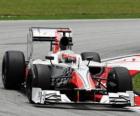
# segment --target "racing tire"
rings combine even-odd
[[[41,88],[43,90],[47,90],[51,89],[51,74],[50,67],[46,65],[39,64],[35,64],[33,65],[33,69],[32,71],[30,70],[27,77],[26,84],[26,92],[28,99],[30,103],[34,103],[32,100],[32,88]],[[34,74],[34,78],[33,76]]]
[[[46,90],[51,88],[51,70],[49,66],[40,64],[35,64],[34,67],[35,78],[33,79],[32,84],[34,87],[38,87],[44,90],[45,89]]]
[[[107,88],[108,92],[121,92],[132,91],[132,78],[129,73],[128,69],[124,67],[113,67],[108,76],[107,83]]]
[[[26,81],[26,94],[29,101],[29,102],[33,104],[34,102],[32,100],[32,85],[33,75],[31,70],[29,70],[28,75]]]
[[[23,52],[19,51],[8,51],[6,52],[5,53],[5,54],[3,58],[2,67],[2,78],[3,84],[5,89],[19,89],[21,85],[21,83],[25,82],[24,81],[25,73],[25,58]]]
[[[82,60],[87,60],[88,57],[93,57],[93,61],[97,62],[101,62],[101,59],[99,54],[95,52],[85,52],[81,53]]]

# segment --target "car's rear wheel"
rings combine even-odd
[[[87,60],[87,58],[92,57],[93,59],[93,61],[97,62],[101,62],[101,59],[99,54],[95,52],[84,52],[82,53],[81,54],[82,60]]]
[[[29,71],[28,76],[26,82],[26,90],[27,96],[29,100],[30,103],[33,103],[32,98],[32,88],[41,88],[43,90],[47,90],[51,89],[51,74],[50,67],[46,65],[38,64],[34,64],[33,67],[33,69]],[[33,76],[34,74],[34,78]]]
[[[19,88],[24,81],[25,73],[25,58],[23,52],[17,51],[8,51],[6,52],[5,53],[5,54],[3,58],[2,67],[2,77],[4,88],[9,89],[19,89]]]
[[[107,83],[107,88],[108,92],[122,92],[131,91],[132,89],[132,78],[129,73],[128,69],[127,69],[123,67],[113,67],[111,71],[108,76]]]

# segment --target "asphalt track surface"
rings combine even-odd
[[[1,68],[1,64],[3,55],[5,51],[10,50],[20,50],[24,52],[27,57],[26,50],[26,40],[29,27],[68,27],[72,28],[73,32],[73,36],[74,44],[73,50],[78,53],[80,53],[83,51],[95,51],[100,53],[102,59],[107,58],[136,53],[140,53],[140,19],[135,19],[131,20],[72,20],[62,21],[58,20],[54,21],[0,21],[0,70]],[[66,106],[43,107],[36,107],[28,103],[27,99],[23,92],[19,91],[8,90],[4,90],[0,77],[0,116],[94,116],[125,116],[123,115],[132,116],[139,116],[139,113],[123,109],[110,108],[106,107],[100,107],[84,105],[76,106],[64,105]],[[49,48],[48,45],[41,43],[41,45],[37,44],[36,45],[37,50],[34,52],[37,52],[37,56],[41,56],[43,52],[46,55]]]

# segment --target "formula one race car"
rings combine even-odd
[[[71,30],[68,28],[47,28],[33,27],[29,29],[28,43],[33,49],[33,43],[38,42],[50,42],[50,51],[46,57],[45,55],[45,59],[32,59],[33,54],[33,50],[32,48],[26,62],[24,55],[21,51],[7,51],[4,56],[2,66],[2,78],[5,89],[18,89],[22,84],[25,87],[29,101],[36,104],[59,103],[83,103],[104,104],[125,106],[128,105],[137,105],[139,100],[139,96],[134,94],[132,84],[132,76],[136,75],[140,71],[136,69],[135,64],[130,66],[126,58],[121,58],[117,60],[112,60],[106,61],[101,63],[101,59],[99,54],[95,52],[84,52],[80,54],[77,54],[72,51],[73,41],[72,42]],[[134,101],[137,96],[137,103]],[[139,57],[137,56],[133,56],[134,58]],[[127,58],[129,59],[132,57]]]

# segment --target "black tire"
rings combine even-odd
[[[45,89],[46,90],[51,88],[51,68],[49,66],[40,64],[36,64],[35,63],[34,68],[35,77],[32,82],[32,86],[42,88],[40,89]]]
[[[107,83],[107,88],[108,92],[122,92],[131,91],[132,89],[132,78],[129,73],[128,69],[127,69],[123,67],[113,67],[108,76]]]
[[[34,64],[33,67],[32,71],[30,70],[27,77],[26,84],[26,91],[28,99],[30,103],[33,103],[32,98],[32,90],[33,86],[35,88],[41,88],[43,90],[47,90],[51,89],[51,74],[50,67],[46,65],[38,64]],[[34,75],[35,77],[32,76]]]
[[[101,59],[99,54],[95,52],[85,52],[81,53],[82,60],[87,60],[88,57],[93,57],[93,61],[97,62],[101,62]]]
[[[30,103],[34,103],[32,100],[32,85],[33,75],[31,70],[29,70],[26,82],[26,94]]]
[[[8,51],[6,52],[5,53],[5,54],[3,58],[2,67],[2,76],[3,84],[5,89],[19,89],[19,88],[24,81],[25,73],[25,58],[23,52],[17,51]]]

